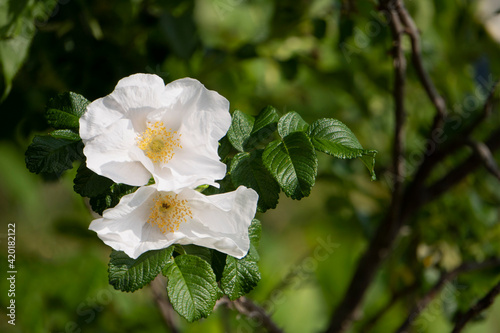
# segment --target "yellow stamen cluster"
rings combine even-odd
[[[137,137],[137,141],[138,147],[144,151],[146,156],[154,162],[161,162],[166,163],[173,157],[175,153],[174,151],[175,147],[182,148],[180,141],[181,134],[177,134],[177,131],[167,130],[164,126],[163,122],[159,121],[154,123],[148,123],[147,129]]]
[[[148,221],[152,225],[156,226],[165,234],[169,232],[174,232],[178,230],[180,223],[185,222],[192,218],[192,213],[191,209],[187,204],[187,200],[182,200],[178,199],[178,195],[166,195],[158,194],[154,201]]]

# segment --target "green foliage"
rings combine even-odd
[[[146,252],[141,255],[136,259],[132,259],[123,252],[113,250],[110,256],[110,260],[108,268],[109,278],[109,283],[116,289],[128,292],[132,292],[142,288],[151,282],[156,277],[171,258],[173,251],[173,247],[167,247],[169,248],[158,250],[154,250]]]
[[[99,175],[94,172],[86,167],[86,165],[82,163],[78,169],[76,175],[74,179],[74,190],[83,197],[94,197],[104,193],[113,185],[113,181],[105,177]]]
[[[320,119],[311,124],[307,131],[316,150],[329,154],[338,158],[349,159],[357,157],[361,157],[363,161],[371,172],[372,180],[376,179],[374,168],[376,150],[365,150],[350,129],[343,123],[335,119]]]
[[[231,174],[231,178],[235,187],[242,185],[253,189],[259,193],[258,207],[261,212],[265,212],[266,210],[275,208],[278,202],[279,197],[280,187],[269,172],[264,166],[262,160],[262,156],[263,150],[254,150],[256,151],[238,153],[231,162],[230,172]]]
[[[28,148],[25,155],[25,159],[26,165],[29,171],[37,174],[41,173],[58,177],[66,170],[71,169],[74,161],[80,160],[80,161],[84,159],[83,152],[83,144],[79,141],[70,140],[51,136],[35,136],[32,143]]]
[[[169,261],[163,270],[163,274],[168,278],[167,290],[170,301],[174,309],[189,322],[208,317],[211,313],[220,294],[220,290],[217,285],[216,277],[210,265],[204,260],[196,256],[187,254],[177,256],[174,260]]]
[[[302,132],[306,131],[309,125],[305,122],[299,114],[295,112],[289,112],[282,117],[279,121],[278,126],[278,131],[279,135],[283,138],[292,133],[297,131]]]
[[[240,260],[231,256],[227,256],[224,270],[222,274],[221,285],[223,291],[232,301],[250,292],[258,283],[261,277],[257,263],[259,260],[259,256],[257,250],[260,241],[261,227],[260,221],[255,218],[249,228],[250,244],[250,249],[248,254]]]
[[[26,163],[28,170],[34,173],[41,173],[58,178],[66,170],[71,169],[74,161],[82,161],[85,159],[83,155],[83,145],[78,133],[79,124],[78,120],[85,111],[89,101],[82,96],[72,92],[68,92],[59,95],[49,101],[45,114],[48,124],[56,129],[47,136],[35,136],[32,143],[28,148],[26,152]]]
[[[300,199],[309,195],[311,190],[315,183],[318,164],[316,151],[320,151],[338,158],[353,158],[360,157],[370,170],[373,179],[375,179],[374,166],[374,159],[376,151],[363,149],[360,143],[349,128],[339,121],[334,119],[322,119],[315,122],[310,126],[297,112],[289,112],[280,118],[275,108],[268,106],[262,110],[255,118],[238,110],[234,112],[231,126],[228,132],[227,139],[238,152],[231,161],[230,173],[232,182],[235,187],[242,185],[252,188],[258,192],[259,196],[258,209],[263,212],[276,207],[280,190],[293,199]],[[276,129],[282,140],[266,141],[275,134]]]
[[[119,184],[113,183],[110,187],[100,194],[90,197],[89,201],[93,211],[101,215],[102,215],[105,209],[111,208],[117,205],[122,197],[125,195],[135,192],[137,187],[132,186],[124,184]],[[96,191],[95,187],[87,190],[85,185],[79,183],[79,188],[83,189],[92,193]],[[91,180],[96,178],[88,178]]]
[[[49,125],[57,129],[69,129],[78,131],[79,127],[79,118],[85,113],[87,105],[90,103],[86,98],[73,92],[68,92],[57,95],[59,96],[51,99],[48,104],[45,116]]]
[[[306,133],[302,132],[295,132],[288,135],[281,140],[276,140],[270,143],[266,148],[262,156],[264,164],[269,171],[275,178],[287,196],[289,196],[293,199],[300,199],[309,195],[312,187],[314,185],[317,172],[317,167],[318,163],[315,151]]]

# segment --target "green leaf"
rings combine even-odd
[[[232,122],[227,134],[229,140],[233,147],[239,151],[243,152],[245,143],[248,139],[252,131],[255,119],[251,116],[244,113],[236,109],[232,117]]]
[[[214,249],[211,249],[212,253],[212,257],[211,266],[214,272],[216,277],[216,281],[220,281],[226,264],[226,260],[227,254],[218,251]]]
[[[247,150],[253,148],[269,139],[276,130],[279,119],[278,111],[272,106],[268,106],[262,110],[255,119],[251,133],[248,139],[244,144],[244,148]]]
[[[279,184],[275,181],[273,177],[265,167],[262,161],[262,150],[257,150],[250,153],[238,153],[231,162],[230,171],[232,181],[235,187],[242,185],[253,189],[259,194],[258,205],[259,211],[264,212],[268,209],[272,209],[275,208],[278,202],[280,189]]]
[[[113,185],[113,181],[110,179],[99,175],[94,172],[86,167],[86,165],[82,163],[78,169],[76,176],[74,179],[74,191],[84,197],[93,197],[102,194],[108,190]]]
[[[282,141],[278,140],[271,142],[265,149],[262,157],[265,166],[277,181],[287,196],[293,199],[299,199],[309,195],[316,178],[318,161],[314,148],[307,134],[303,132],[295,132],[284,137]]]
[[[310,125],[308,132],[314,147],[317,150],[342,159],[350,159],[360,157],[371,173],[372,180],[376,180],[376,176],[374,170],[375,158],[377,151],[373,150],[365,150],[350,129],[345,124],[335,119],[325,118],[316,121]]]
[[[169,262],[163,270],[164,275],[168,278],[167,290],[170,301],[174,309],[189,322],[208,317],[211,313],[220,294],[215,275],[210,265],[204,260],[196,256],[186,254],[177,256],[174,260]]]
[[[278,132],[283,139],[285,137],[291,133],[296,132],[302,132],[306,131],[309,125],[304,121],[298,113],[294,112],[289,112],[280,118],[278,125]]]
[[[101,215],[102,215],[104,210],[111,208],[117,205],[123,196],[134,192],[138,188],[136,187],[123,184],[119,184],[113,183],[107,190],[101,194],[91,197],[89,201],[93,211]]]
[[[223,161],[224,161],[231,151],[231,143],[230,143],[228,138],[226,134],[219,142],[218,153],[218,154],[222,162]]]
[[[76,141],[65,139],[61,139],[50,136],[35,136],[32,142],[25,153],[25,160],[28,171],[39,174],[40,173],[54,175],[58,178],[65,170],[73,168],[73,162],[77,160],[84,160],[83,151],[83,145],[81,141]]]
[[[167,248],[159,250],[151,250],[140,255],[137,259],[133,259],[127,256],[124,252],[113,250],[110,256],[110,261],[108,266],[109,282],[115,289],[128,292],[132,292],[141,288],[148,284],[160,273],[162,269],[171,259],[173,248],[172,246]]]
[[[248,293],[257,285],[261,278],[257,262],[249,258],[245,257],[241,259],[238,259],[228,255],[226,259],[226,263],[221,282],[221,287],[224,293],[229,296],[230,300],[234,300]]]
[[[47,106],[46,117],[48,124],[57,129],[72,129],[79,130],[79,118],[85,113],[87,105],[90,103],[86,98],[73,92],[65,92],[51,99]]]
[[[254,219],[249,227],[250,247],[249,253],[244,258],[240,259],[227,255],[224,269],[221,280],[221,286],[225,294],[228,295],[231,300],[234,300],[250,292],[258,283],[261,277],[257,263],[259,259],[259,257],[257,249],[260,241],[261,229],[260,220]]]
[[[74,141],[80,141],[81,139],[78,133],[75,133],[74,131],[67,129],[62,129],[60,130],[55,130],[49,133],[49,135],[57,139],[64,139]]]

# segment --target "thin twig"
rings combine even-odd
[[[150,284],[154,299],[159,309],[163,319],[166,325],[169,329],[171,333],[179,333],[177,314],[168,300],[166,291],[166,287],[164,282],[161,278],[161,276],[157,276]]]
[[[232,302],[233,308],[241,314],[253,319],[262,324],[266,328],[268,332],[273,333],[283,333],[283,330],[277,326],[271,318],[266,312],[263,308],[254,303],[249,299],[245,297],[240,297],[240,298]],[[231,304],[230,302],[225,304]]]
[[[456,324],[452,332],[453,333],[460,333],[467,323],[474,318],[484,310],[492,305],[496,297],[500,292],[500,280],[488,293],[473,306],[465,313],[457,319]]]
[[[480,263],[472,262],[464,263],[455,269],[442,275],[438,281],[416,304],[403,324],[398,329],[396,332],[400,333],[405,332],[420,314],[427,306],[439,293],[446,284],[460,274],[473,271],[480,270],[493,267],[500,266],[500,258],[494,258]]]
[[[426,194],[424,195],[425,199],[425,203],[433,200],[457,184],[469,174],[477,169],[483,164],[483,160],[477,152],[475,152],[463,162],[457,166],[444,176],[431,185],[425,190]],[[485,143],[485,145],[491,153],[499,149],[500,149],[500,130],[496,130]]]
[[[469,145],[482,161],[486,169],[495,177],[500,180],[500,170],[490,150],[484,143],[470,140]]]
[[[431,131],[431,133],[438,128],[442,128],[447,113],[446,108],[446,104],[444,100],[438,92],[434,85],[434,84],[423,65],[420,42],[420,35],[415,23],[401,1],[395,1],[395,7],[397,12],[406,29],[406,32],[409,36],[411,41],[412,57],[412,63],[415,68],[419,78],[426,92],[437,111]]]
[[[347,291],[332,316],[326,332],[330,333],[347,331],[357,316],[358,310],[367,289],[373,279],[380,264],[387,255],[397,235],[401,225],[400,213],[404,176],[404,134],[405,112],[404,103],[406,62],[402,46],[402,37],[404,29],[391,1],[385,1],[381,9],[390,15],[389,21],[393,37],[394,78],[393,96],[395,104],[395,125],[393,153],[393,170],[394,174],[391,204],[388,214],[379,226],[376,233],[364,255],[360,259],[358,265]]]

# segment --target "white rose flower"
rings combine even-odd
[[[189,78],[180,79],[165,85],[160,77],[150,74],[136,74],[120,80],[112,93],[89,104],[86,112],[80,119],[80,136],[83,140],[87,166],[96,173],[111,179],[115,182],[137,186],[146,185],[152,175],[159,190],[171,191],[186,187],[192,188],[204,184],[219,186],[214,181],[225,177],[226,167],[217,154],[218,142],[227,132],[231,123],[228,100],[217,93],[206,89],[199,81]]]
[[[136,192],[123,196],[117,206],[104,211],[103,217],[92,221],[89,229],[95,231],[104,243],[116,250],[123,251],[130,257],[135,259],[146,251],[165,248],[173,244],[192,244],[214,249],[238,258],[242,258],[247,254],[250,244],[248,232],[248,228],[256,212],[258,194],[252,189],[240,186],[235,191],[216,195],[206,196],[193,189],[186,188],[176,192],[168,191],[158,191],[155,185],[140,187]]]

